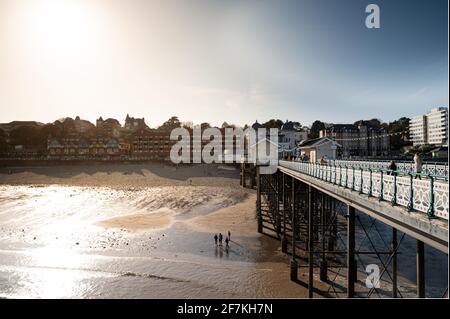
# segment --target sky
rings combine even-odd
[[[99,116],[116,118],[123,123],[125,116],[145,117],[147,123],[154,128],[175,114],[181,121],[208,122],[217,125],[226,122],[240,125],[266,121],[272,118],[295,120],[309,126],[315,119],[335,123],[353,122],[360,119],[379,118],[385,121],[421,114],[436,106],[448,106],[448,4],[446,0],[277,0],[11,0],[0,0],[0,123],[15,120],[35,120],[49,123],[59,118],[77,116],[94,122]],[[370,2],[380,6],[381,29],[369,29],[365,27],[366,7]]]

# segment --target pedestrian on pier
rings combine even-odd
[[[215,244],[217,247],[218,242],[218,238],[217,234],[214,235]]]
[[[420,154],[418,153],[416,153],[414,157],[415,170],[416,176],[415,174],[415,179],[417,178],[421,179],[422,167],[422,159]]]
[[[222,242],[223,236],[220,232],[218,237],[219,241],[219,245],[222,245]]]
[[[388,174],[391,175],[395,175],[397,174],[396,170],[397,172],[397,167],[396,163],[392,160],[389,165],[388,168]]]

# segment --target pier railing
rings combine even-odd
[[[360,167],[366,170],[370,169],[374,170],[379,169],[386,169],[390,161],[384,160],[373,160],[369,161],[357,160],[331,160],[330,163],[332,165],[341,165],[354,166],[358,168]],[[430,162],[424,162],[422,166],[422,174],[430,174],[435,176],[435,178],[448,180],[449,171],[448,170],[448,163]],[[415,166],[414,162],[402,161],[396,161],[397,171],[404,173],[415,173]]]
[[[371,166],[357,166],[334,162],[324,165],[316,163],[312,163],[291,161],[279,161],[279,166],[290,169],[351,190],[357,192],[389,202],[393,205],[403,206],[409,211],[417,211],[425,213],[431,218],[439,217],[448,220],[449,218],[449,185],[432,174],[416,174],[410,172],[406,173],[399,171],[388,171],[385,166],[382,168],[374,168]],[[423,179],[416,179],[420,176]]]

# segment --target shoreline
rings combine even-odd
[[[0,185],[52,185],[85,186],[93,187],[100,186],[109,186],[114,188],[135,187],[178,186],[183,185],[221,187],[226,186],[239,187],[239,170],[222,164],[191,164],[178,166],[152,162],[143,164],[132,163],[120,164],[111,164],[99,163],[94,165],[86,164],[51,166],[32,166],[0,167]]]
[[[5,207],[0,217],[1,232],[0,249],[3,260],[0,266],[11,263],[16,266],[8,266],[8,271],[0,271],[0,284],[16,286],[10,279],[41,268],[46,282],[46,269],[71,269],[60,278],[63,282],[74,280],[73,276],[88,276],[85,282],[98,285],[97,281],[86,269],[93,267],[105,272],[105,288],[97,293],[103,298],[116,297],[115,292],[127,297],[151,298],[181,297],[185,298],[224,297],[273,297],[306,298],[306,288],[289,281],[289,258],[281,254],[279,242],[257,232],[255,213],[255,191],[239,187],[239,170],[204,164],[175,167],[153,163],[149,164],[56,166],[50,167],[21,167],[12,169],[12,175],[4,167],[0,169],[0,212]],[[213,234],[221,232],[225,235],[231,230],[230,251],[214,245]],[[28,297],[47,296],[31,278],[26,283],[36,294]],[[67,295],[71,297],[92,297],[89,289],[82,295]],[[24,251],[23,261],[13,251]],[[172,279],[181,277],[187,281],[179,282]],[[137,274],[123,277],[122,273]],[[115,285],[131,288],[122,290]],[[161,288],[154,292],[154,285]],[[96,256],[111,256],[104,259]]]

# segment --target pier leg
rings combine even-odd
[[[282,197],[283,203],[283,232],[281,241],[282,245],[282,252],[285,253],[287,252],[287,247],[288,243],[286,235],[286,199],[285,180],[285,175],[286,174],[282,173],[282,193],[283,199]]]
[[[313,190],[311,186],[309,184],[308,195],[308,210],[309,208],[308,216],[308,245],[309,255],[308,259],[309,267],[308,290],[309,298],[313,298],[313,278],[314,280],[313,273],[313,248],[314,250],[313,241],[314,234],[313,231],[313,223],[314,219],[313,212],[314,214],[313,201]]]
[[[258,232],[261,233],[262,233],[263,229],[261,205],[261,180],[258,167],[257,169],[256,167],[257,190],[257,215],[258,221],[257,219],[258,227]]]
[[[326,218],[325,214],[327,213],[328,209],[328,204],[325,208],[325,203],[329,204],[328,203],[328,199],[324,197],[326,196],[322,193],[321,214],[321,244],[322,253],[320,265],[320,280],[325,282],[326,280],[327,282],[327,269],[326,252],[325,254],[326,246]]]
[[[337,213],[336,210],[336,200],[332,198],[330,217],[329,215],[330,223],[333,219],[333,224],[329,226],[330,228],[330,232],[328,244],[328,251],[334,251],[335,244],[335,240],[337,237],[337,218],[335,217]]]
[[[356,272],[354,253],[355,253],[355,208],[349,205],[348,204],[347,225],[347,232],[348,230],[347,237],[347,298],[354,298],[354,289],[356,276],[355,272]]]
[[[280,172],[277,172],[276,175],[276,192],[277,190],[276,197],[276,202],[277,200],[276,209],[276,228],[277,236],[279,239],[282,235],[281,223],[280,204],[282,198],[280,198],[282,193],[281,194],[280,179]]]
[[[393,227],[392,230],[392,249],[393,253],[392,260],[392,283],[393,285],[392,298],[397,298],[397,289],[398,291],[397,284],[397,253],[396,249],[398,244],[397,239],[397,229]]]
[[[417,262],[416,260],[417,266],[417,294],[418,298],[425,298],[425,269],[424,248],[424,244],[421,240],[417,240],[417,252],[416,257],[417,255]]]
[[[291,280],[293,281],[297,281],[298,277],[298,265],[296,259],[296,254],[295,250],[296,242],[296,233],[297,229],[296,224],[295,200],[295,180],[296,179],[292,178],[292,196],[291,200],[292,226],[292,249],[291,270]]]

